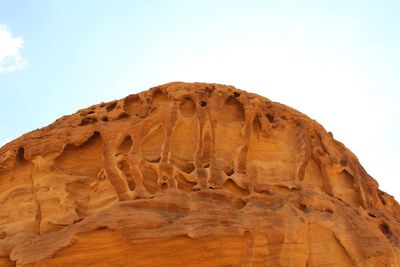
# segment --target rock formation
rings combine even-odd
[[[355,155],[316,122],[294,109],[259,96],[224,85],[196,83],[170,83],[115,101],[92,106],[69,116],[63,116],[47,127],[30,132],[0,148],[0,266],[252,266],[400,266],[400,207],[393,197],[379,190],[377,182],[363,169]]]

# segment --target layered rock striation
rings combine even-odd
[[[26,134],[2,147],[0,151],[0,266],[283,266],[400,266],[400,207],[393,197],[379,190],[377,182],[367,174],[354,154],[316,122],[294,109],[233,87],[215,84],[193,83],[169,83],[119,100],[92,106],[69,116],[64,116],[48,126]]]

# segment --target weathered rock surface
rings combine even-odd
[[[247,93],[230,86],[196,83],[171,83],[116,101],[95,105],[59,119],[47,127],[28,133],[0,148],[0,266],[273,266],[400,266],[400,207],[393,197],[379,190],[376,181],[368,175],[354,155],[316,122],[297,111],[254,94]]]

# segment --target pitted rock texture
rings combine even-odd
[[[377,182],[363,169],[355,155],[316,122],[294,109],[233,87],[215,84],[193,83],[170,83],[112,102],[95,105],[59,119],[49,126],[26,134],[2,147],[0,153],[0,266],[363,266],[400,266],[400,207],[393,197],[379,190]]]

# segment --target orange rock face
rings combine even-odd
[[[212,84],[171,83],[116,101],[95,105],[59,119],[47,127],[28,133],[0,148],[0,266],[253,266],[400,266],[400,209],[398,203],[390,196],[379,190],[376,181],[368,175],[354,155],[319,124],[297,111],[259,96],[227,86]]]

